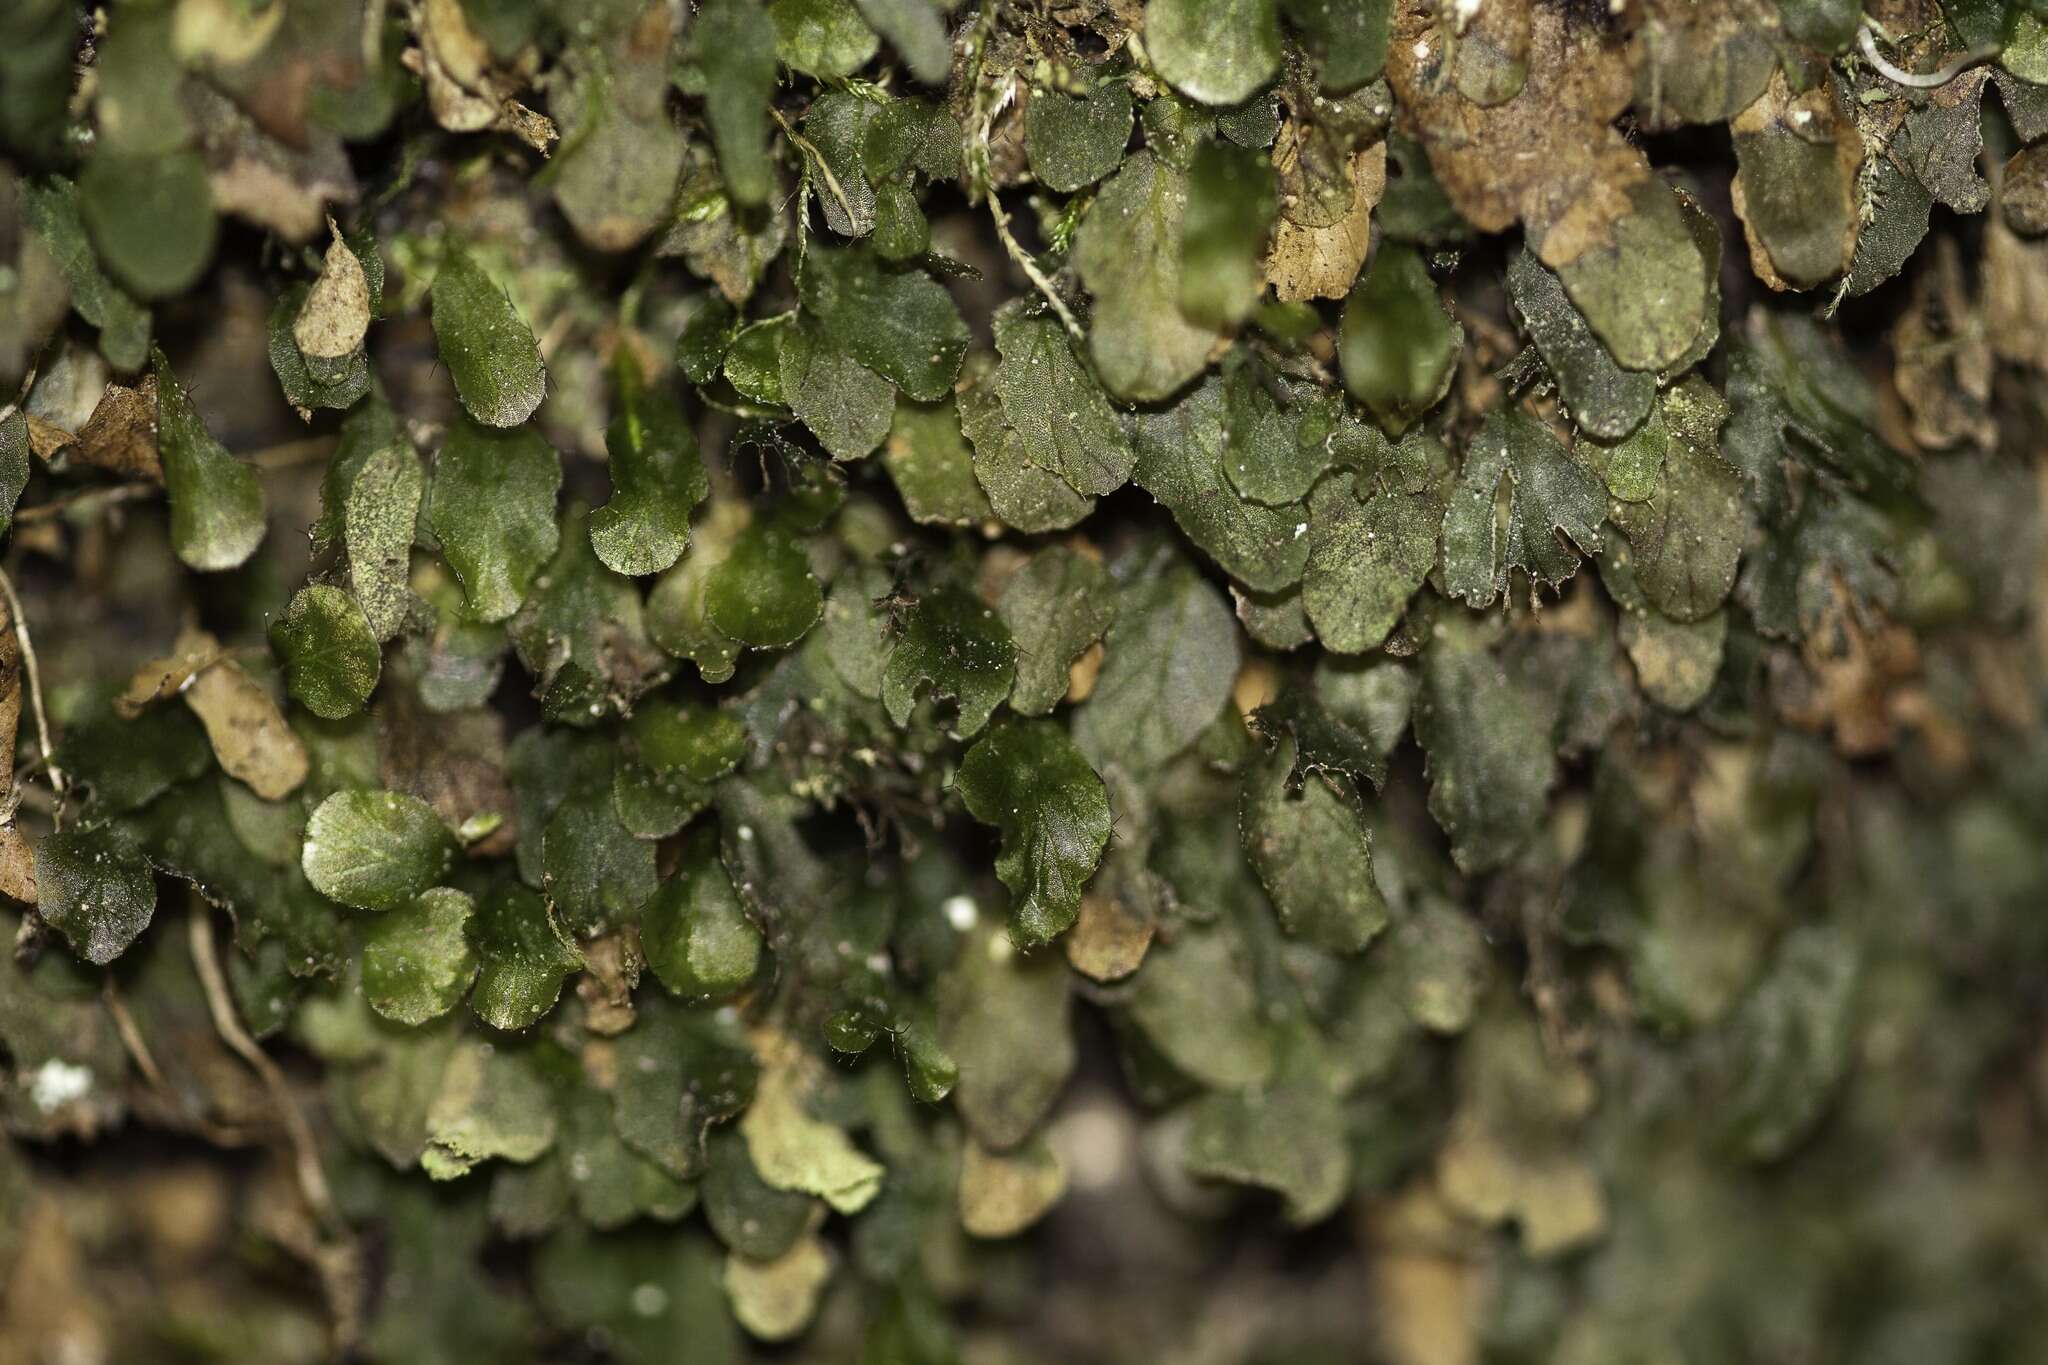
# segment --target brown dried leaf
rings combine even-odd
[[[1679,358],[1698,333],[1706,301],[1706,270],[1669,187],[1653,174],[1644,153],[1611,125],[1632,100],[1633,75],[1622,40],[1569,16],[1564,6],[1534,6],[1529,16],[1526,78],[1513,97],[1491,107],[1471,100],[1446,75],[1457,44],[1439,21],[1434,0],[1403,0],[1396,15],[1386,74],[1398,97],[1403,125],[1426,148],[1435,175],[1456,210],[1482,232],[1499,232],[1521,222],[1530,248],[1561,278],[1570,297],[1621,365],[1633,369],[1661,369]]]
[[[2048,232],[2048,142],[2021,149],[2006,162],[2000,181],[2001,205],[2006,223],[2015,231],[2028,236],[2038,236]]]
[[[132,720],[150,705],[179,695],[196,674],[213,663],[220,653],[217,641],[205,632],[189,631],[180,635],[170,654],[148,660],[137,668],[123,692],[113,703],[116,713]]]
[[[303,743],[288,725],[273,695],[233,660],[221,656],[218,641],[204,631],[190,630],[181,635],[174,653],[176,661],[165,680],[188,661],[204,658],[212,659],[192,673],[180,689],[185,703],[201,721],[221,768],[266,800],[280,800],[306,781],[310,761]],[[145,676],[139,673],[122,701],[128,702]]]
[[[325,254],[322,270],[308,293],[293,326],[293,341],[301,353],[311,359],[338,360],[352,355],[362,343],[370,321],[369,284],[361,262],[343,240],[339,228],[330,216],[326,221],[333,239]]]
[[[1094,980],[1106,983],[1129,977],[1142,964],[1156,932],[1157,924],[1137,906],[1120,897],[1090,892],[1084,893],[1076,922],[1062,941],[1071,967]]]
[[[1985,329],[1992,350],[2001,359],[2048,373],[2048,238],[2029,240],[2018,237],[2006,225],[2002,214],[1992,213],[1984,221],[1982,281],[1980,292],[1985,304]]]
[[[1372,214],[1386,187],[1387,148],[1383,141],[1353,155],[1347,168],[1354,195],[1349,209],[1333,223],[1321,226],[1299,223],[1284,213],[1275,223],[1265,263],[1265,276],[1281,301],[1290,302],[1316,298],[1340,299],[1347,295],[1368,254]],[[1298,157],[1297,142],[1284,130],[1273,151],[1276,168],[1289,156]]]
[[[163,474],[158,447],[156,381],[153,374],[145,376],[137,387],[109,384],[76,440],[71,458],[127,479],[162,483]]]
[[[1987,449],[1995,444],[1996,426],[1988,412],[1994,368],[1991,346],[1965,282],[1959,252],[1952,236],[1939,238],[1932,263],[1916,278],[1912,303],[1892,329],[1891,341],[1896,363],[1893,380],[1909,414],[1908,432],[1913,442],[1926,449],[1945,449],[1967,440]]]
[[[31,906],[36,904],[37,894],[34,852],[33,848],[11,820],[0,825],[0,894]]]
[[[1040,1219],[1064,1194],[1067,1184],[1066,1170],[1055,1153],[1041,1137],[1013,1153],[1001,1154],[990,1151],[970,1136],[964,1144],[959,1186],[959,1206],[963,1227],[969,1235],[981,1238],[1005,1238],[1018,1235]]]
[[[558,135],[551,121],[512,98],[529,81],[537,54],[529,47],[512,70],[494,65],[487,44],[470,25],[459,0],[419,0],[412,6],[419,46],[406,52],[404,63],[421,76],[435,122],[452,132],[506,131],[544,155]]]
[[[62,427],[34,414],[25,414],[29,447],[32,453],[39,459],[47,463],[60,451],[76,441],[77,437]]]
[[[360,190],[341,140],[330,132],[310,137],[305,149],[293,148],[262,130],[238,105],[199,81],[186,82],[185,99],[202,134],[202,148],[215,207],[297,243],[313,240],[326,222],[326,205],[335,202],[354,202]]]

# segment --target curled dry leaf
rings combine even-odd
[[[271,693],[235,661],[224,655],[216,638],[202,630],[188,629],[180,634],[170,655],[150,661],[139,668],[115,703],[117,712],[132,718],[155,702],[179,695],[201,722],[222,769],[266,800],[278,800],[300,787],[309,772],[309,758],[303,743],[289,726]]]
[[[328,224],[332,237],[321,271],[307,295],[292,329],[294,343],[307,358],[336,361],[350,356],[362,343],[370,322],[370,298],[368,281],[361,261],[343,240],[339,227],[329,217]]]
[[[1401,106],[1401,124],[1426,147],[1435,176],[1454,207],[1478,230],[1495,233],[1521,223],[1532,251],[1561,278],[1575,305],[1625,369],[1659,369],[1679,358],[1698,332],[1706,300],[1706,270],[1668,186],[1653,174],[1644,153],[1612,125],[1632,99],[1633,77],[1624,43],[1567,15],[1565,9],[1524,0],[1492,0],[1530,10],[1525,79],[1513,97],[1492,106],[1476,102],[1445,76],[1455,46],[1430,0],[1403,0],[1395,15],[1386,73]]]
[[[1347,166],[1353,193],[1350,208],[1334,222],[1320,225],[1298,221],[1284,209],[1274,226],[1265,261],[1265,276],[1282,302],[1345,297],[1365,261],[1370,241],[1372,213],[1383,195],[1387,180],[1387,148],[1382,141],[1352,155]],[[1297,124],[1288,124],[1276,142],[1273,155],[1276,167],[1284,169],[1287,157],[1299,158]]]
[[[162,482],[163,472],[157,444],[157,397],[155,375],[145,375],[137,387],[109,384],[71,447],[73,459],[128,479]]]
[[[558,136],[552,121],[512,98],[531,77],[532,48],[521,54],[518,64],[509,70],[494,63],[488,45],[469,23],[460,0],[415,0],[414,11],[420,46],[405,53],[405,64],[421,76],[433,117],[442,127],[452,132],[505,131],[545,155]]]

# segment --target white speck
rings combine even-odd
[[[89,1093],[93,1083],[93,1073],[89,1067],[70,1064],[58,1058],[50,1058],[38,1069],[31,1083],[31,1097],[38,1109],[46,1115]]]
[[[1484,0],[1455,0],[1455,13],[1458,32],[1463,33],[1471,20],[1477,16]]]
[[[1414,43],[1413,54],[1416,60],[1427,60],[1430,50],[1428,39],[1426,37]]]
[[[632,1290],[629,1302],[634,1313],[644,1318],[654,1318],[665,1312],[669,1302],[669,1296],[663,1288],[653,1283],[641,1283]]]
[[[1298,524],[1294,529],[1293,538],[1298,539],[1306,533],[1309,525],[1306,521]]]
[[[964,933],[972,930],[978,919],[978,912],[974,899],[965,895],[956,895],[947,899],[942,906],[942,911],[954,930]]]
[[[739,839],[743,842],[751,842],[754,837],[754,832],[751,826],[741,825],[736,831]]]

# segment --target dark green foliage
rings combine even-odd
[[[1837,0],[1435,4],[1358,0],[431,0],[18,2],[0,35],[0,900],[0,1361],[1155,1362],[1963,1365],[2048,1358],[2041,963],[2048,961],[2042,453],[2048,449],[2048,7],[1995,0],[1861,13]]]

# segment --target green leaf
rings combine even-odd
[[[393,791],[349,790],[330,795],[312,812],[300,861],[306,877],[316,889],[333,900],[360,909],[387,911],[406,905],[446,875],[454,856],[455,840],[434,810],[415,796]]]
[[[706,1142],[707,1163],[701,1186],[706,1221],[724,1244],[745,1257],[766,1261],[781,1255],[807,1230],[816,1204],[812,1197],[798,1192],[777,1190],[763,1181],[754,1166],[743,1139],[727,1128],[714,1131]]]
[[[871,27],[894,47],[917,80],[928,85],[944,84],[951,68],[952,48],[944,18],[934,0],[857,0],[863,15]]]
[[[1795,289],[1809,289],[1841,273],[1850,261],[1859,225],[1854,183],[1864,152],[1855,120],[1830,80],[1797,95],[1776,77],[1763,96],[1729,124],[1738,167],[1733,187],[1745,228],[1783,284]]]
[[[1281,0],[1281,9],[1315,65],[1320,85],[1327,94],[1345,94],[1377,78],[1385,65],[1393,7],[1389,0]]]
[[[618,1042],[618,1083],[613,1093],[615,1124],[626,1143],[681,1179],[696,1178],[704,1168],[704,1139],[711,1126],[740,1114],[756,1100],[758,1068],[736,1024],[722,1021],[718,1011],[685,1009],[652,992],[636,1002],[635,1024]]]
[[[106,711],[80,718],[64,732],[55,761],[66,774],[89,791],[95,808],[111,812],[132,810],[145,805],[176,784],[196,778],[214,767],[213,755],[201,725],[187,708],[160,706],[147,709],[133,720],[123,720]]]
[[[1461,479],[1443,519],[1445,583],[1450,594],[1481,608],[1508,590],[1509,571],[1520,569],[1528,576],[1532,595],[1538,586],[1554,588],[1577,572],[1581,551],[1599,551],[1606,500],[1600,480],[1572,457],[1547,427],[1518,408],[1503,408],[1492,413],[1467,447]],[[1511,480],[1512,494],[1504,528],[1498,518],[1497,503],[1502,478]]]
[[[828,454],[837,460],[856,460],[871,454],[889,432],[897,399],[892,384],[842,349],[823,340],[814,329],[800,319],[797,324],[781,329],[778,349],[780,386],[785,402],[815,435]]]
[[[444,555],[463,587],[470,613],[479,621],[494,622],[511,617],[525,600],[540,569],[555,555],[560,540],[554,510],[562,479],[560,458],[544,437],[530,427],[498,432],[459,416],[450,426],[435,460],[427,517]]]
[[[1303,780],[1297,776],[1297,743],[1288,736],[1246,771],[1239,793],[1239,827],[1245,853],[1269,893],[1284,931],[1330,952],[1353,953],[1362,949],[1388,925],[1387,907],[1373,872],[1370,840],[1362,823],[1356,794],[1341,777],[1316,775]]]
[[[645,53],[630,39],[606,57],[572,48],[559,70],[564,78],[550,105],[560,119],[563,151],[549,166],[552,191],[562,213],[581,238],[599,251],[622,252],[636,247],[669,217],[687,143],[667,110],[666,50]]]
[[[75,185],[59,176],[26,188],[26,219],[56,262],[71,295],[72,306],[85,321],[100,330],[100,348],[110,364],[122,372],[138,370],[149,358],[150,313],[103,272],[87,236]]]
[[[1001,360],[989,381],[1001,404],[1004,423],[1015,432],[1031,465],[1054,472],[1080,495],[1100,495],[1114,491],[1129,479],[1136,457],[1105,395],[1072,351],[1063,328],[1048,314],[1032,315],[1026,300],[1017,300],[997,311],[992,325]]]
[[[1196,324],[1181,314],[1183,226],[1188,192],[1186,173],[1145,150],[1134,154],[1102,188],[1080,231],[1073,260],[1095,302],[1089,349],[1102,383],[1117,397],[1138,401],[1163,399],[1202,372],[1217,334]]]
[[[370,389],[370,370],[366,348],[357,351],[335,362],[323,363],[316,369],[301,352],[293,337],[294,324],[304,309],[310,286],[302,282],[285,291],[273,308],[268,321],[268,353],[273,370],[288,402],[308,415],[312,409],[346,410],[363,397]]]
[[[1264,154],[1211,141],[1200,146],[1188,171],[1188,204],[1185,212],[1180,304],[1188,319],[1221,327],[1241,323],[1265,291],[1264,248],[1279,207],[1279,191],[1273,165]]]
[[[1116,618],[1116,600],[1106,571],[1097,560],[1066,546],[1054,545],[1040,551],[1006,583],[997,607],[1015,644],[1016,680],[1008,702],[1020,716],[1046,715],[1069,692],[1071,665],[1104,635]]]
[[[1233,619],[1217,591],[1169,548],[1138,552],[1115,567],[1119,583],[1117,621],[1107,635],[1105,661],[1092,695],[1074,714],[1074,741],[1098,765],[1118,764],[1134,775],[1149,775],[1189,746],[1223,710],[1239,666],[1239,646]]]
[[[183,564],[202,572],[217,572],[238,567],[254,553],[265,532],[265,496],[255,470],[234,457],[210,435],[190,399],[160,351],[151,352],[158,388],[158,442],[170,506],[172,547]]]
[[[876,192],[865,174],[864,151],[868,131],[878,114],[877,106],[849,89],[830,89],[821,94],[804,114],[803,129],[810,146],[799,148],[806,158],[805,177],[829,228],[842,237],[866,237],[875,231],[878,217]]]
[[[494,1028],[512,1030],[524,1029],[540,1021],[554,1006],[565,978],[583,967],[583,957],[558,923],[543,897],[525,886],[509,879],[498,882],[484,894],[468,927],[480,968],[469,1004],[478,1017]]]
[[[867,64],[880,46],[874,32],[866,25],[852,0],[773,0],[768,12],[775,31],[777,53],[783,63],[797,71],[825,78],[849,76]]]
[[[722,373],[737,391],[759,403],[780,407],[785,405],[780,376],[780,338],[795,324],[792,315],[784,314],[744,325],[734,335],[723,362]]]
[[[381,642],[395,636],[414,610],[416,600],[409,587],[411,552],[425,480],[421,465],[409,442],[402,439],[379,447],[368,456],[349,483],[344,516],[350,585],[375,638]]]
[[[882,460],[911,518],[922,525],[965,526],[988,520],[996,515],[976,475],[975,452],[964,436],[956,403],[950,398],[936,404],[918,404],[898,395],[891,425]]]
[[[1133,125],[1133,104],[1128,83],[1120,80],[1099,81],[1078,97],[1047,88],[1033,89],[1025,110],[1025,144],[1031,172],[1044,186],[1059,193],[1072,193],[1090,186],[1115,170],[1122,161]]]
[[[590,536],[595,555],[616,574],[635,576],[665,571],[688,549],[691,515],[711,490],[694,435],[677,404],[666,393],[646,388],[636,363],[622,347],[616,365],[615,412],[605,434],[614,493],[610,502],[590,513]]]
[[[1410,245],[1383,246],[1352,288],[1343,310],[1339,349],[1346,388],[1391,434],[1400,434],[1434,407],[1448,391],[1463,342],[1463,328],[1444,309],[1420,254]]]
[[[360,710],[376,687],[381,671],[381,651],[361,608],[347,593],[330,585],[316,584],[296,592],[283,617],[270,627],[270,639],[284,666],[287,693],[323,719],[340,720]]]
[[[1133,1022],[1173,1067],[1192,1079],[1218,1090],[1260,1085],[1272,1075],[1275,1063],[1274,1039],[1263,1020],[1257,986],[1241,936],[1227,920],[1189,923],[1169,942],[1156,943],[1134,981],[1127,1005]]]
[[[508,628],[517,655],[534,679],[544,716],[559,723],[588,726],[611,714],[628,712],[636,699],[668,676],[666,661],[648,637],[640,594],[633,582],[609,570],[597,557],[581,508],[573,507],[565,515],[558,549]]]
[[[1281,38],[1275,0],[1155,0],[1145,9],[1145,48],[1160,75],[1184,94],[1208,105],[1235,105],[1250,97],[1278,73],[1281,55]]]
[[[1733,1014],[1713,1054],[1713,1071],[1720,1090],[1718,1127],[1745,1158],[1760,1162],[1778,1160],[1813,1131],[1838,1093],[1855,1056],[1858,994],[1863,963],[1860,945],[1839,925],[1825,923],[1796,926],[1778,947],[1770,967]]]
[[[1283,1196],[1288,1221],[1298,1227],[1318,1222],[1336,1211],[1349,1191],[1352,1157],[1344,1114],[1315,1044],[1305,1039],[1291,1044],[1272,1083],[1253,1090],[1208,1094],[1195,1101],[1188,1112],[1189,1125],[1184,1159],[1191,1174],[1266,1188]]]
[[[1429,810],[1449,835],[1456,865],[1470,875],[1493,869],[1513,855],[1542,820],[1555,765],[1550,722],[1542,699],[1531,685],[1501,668],[1476,628],[1462,625],[1440,634],[1423,656],[1423,687],[1414,718],[1416,734],[1428,758]]]
[[[161,155],[129,155],[103,147],[87,159],[78,183],[78,205],[99,256],[113,275],[142,298],[157,299],[180,293],[195,285],[211,261],[219,228],[204,161],[196,151],[175,151]]]
[[[1361,501],[1346,474],[1324,479],[1310,500],[1308,556],[1302,579],[1302,603],[1326,648],[1341,653],[1362,653],[1379,648],[1437,562],[1437,533],[1443,522],[1443,504],[1433,493],[1410,493],[1381,489]]]
[[[730,639],[760,649],[781,649],[795,643],[820,619],[823,603],[822,590],[805,557],[803,542],[789,527],[764,518],[751,523],[736,536],[727,555],[713,569],[705,590],[705,612],[710,624]]]
[[[972,473],[993,515],[1016,530],[1033,533],[1064,529],[1082,520],[1092,511],[1096,500],[1079,493],[1057,473],[1033,464],[1023,438],[1004,421],[1002,405],[992,383],[985,379],[958,395],[957,410],[961,429],[972,443]]]
[[[133,843],[111,828],[55,832],[44,837],[35,849],[36,906],[43,920],[63,934],[75,954],[92,964],[103,965],[121,956],[148,925],[156,907],[156,885],[150,867]]]
[[[1241,433],[1238,419],[1255,416],[1249,411],[1233,411],[1226,380],[1211,376],[1171,406],[1140,413],[1135,424],[1136,482],[1169,508],[1182,532],[1234,577],[1257,591],[1277,591],[1299,581],[1309,553],[1307,507],[1299,501],[1272,506],[1247,498],[1230,478],[1233,457],[1258,458],[1248,447],[1258,436]],[[1286,433],[1264,430],[1260,435],[1286,441]],[[1292,463],[1291,439],[1286,457]]]
[[[1674,190],[1658,175],[1645,175],[1626,190],[1633,211],[1614,227],[1612,246],[1587,250],[1556,271],[1572,302],[1621,367],[1631,370],[1664,371],[1686,354],[1707,323],[1709,263],[1702,256],[1701,243]]]
[[[761,956],[762,934],[747,915],[719,858],[717,831],[705,827],[689,837],[677,872],[664,882],[641,912],[641,944],[650,968],[669,991],[684,997],[725,997],[739,991],[754,977]]]
[[[706,80],[705,110],[724,180],[734,200],[745,207],[765,204],[773,179],[766,145],[767,125],[764,115],[776,78],[776,26],[766,9],[752,0],[709,0],[697,13],[690,30]]]
[[[1700,620],[1715,610],[1731,590],[1748,527],[1740,473],[1720,456],[1718,434],[1729,413],[1724,399],[1696,375],[1666,393],[1661,404],[1667,437],[1662,478],[1647,501],[1613,505],[1613,521],[1630,543],[1635,580],[1646,597],[1664,614],[1681,623]]]
[[[618,819],[609,785],[593,785],[571,793],[547,818],[541,844],[542,882],[550,902],[570,931],[587,937],[628,921],[657,890],[656,852],[653,843],[635,837]]]
[[[420,1158],[420,1165],[432,1179],[445,1180],[464,1176],[484,1161],[498,1159],[521,1163],[535,1160],[554,1144],[558,1122],[545,1085],[527,1050],[501,1045],[482,1038],[466,1038],[452,1051],[427,1114],[427,1145]]]
[[[380,1015],[406,1026],[417,1026],[447,1013],[460,1002],[477,974],[478,962],[466,932],[474,907],[469,895],[441,886],[426,891],[409,904],[373,919],[363,935],[362,988],[372,1008]]]
[[[1604,442],[1618,441],[1637,428],[1650,411],[1657,392],[1656,376],[1643,372],[1622,370],[1567,297],[1561,283],[1526,248],[1512,256],[1505,280],[1515,307],[1554,380],[1573,422],[1587,435]]]
[[[547,377],[537,342],[507,294],[466,249],[456,246],[450,250],[431,286],[433,326],[441,360],[447,366],[465,410],[480,423],[492,427],[514,427],[525,421],[539,406],[545,394]]]
[[[803,308],[816,322],[823,337],[918,401],[937,401],[947,396],[959,371],[970,335],[946,288],[919,269],[888,269],[871,251],[858,247],[836,250],[814,247],[805,258],[800,284]]]
[[[1003,618],[969,589],[949,584],[921,595],[907,613],[883,671],[882,700],[891,719],[898,727],[907,725],[923,684],[929,681],[933,699],[951,698],[957,702],[956,734],[964,738],[980,731],[997,705],[1008,696],[1015,676],[1016,649]]]
[[[988,925],[969,935],[938,986],[938,1030],[944,1046],[958,1061],[960,1077],[952,1098],[967,1129],[983,1146],[1003,1152],[1027,1141],[1050,1112],[1075,1067],[1076,1050],[1070,1021],[1070,971],[1055,953],[1028,956]],[[1042,721],[1031,728],[1057,732]]]
[[[965,754],[955,781],[970,815],[1002,831],[1002,848],[996,860],[996,872],[1012,893],[1011,934],[1022,944],[1046,943],[1066,929],[1077,915],[1083,886],[1098,864],[1110,834],[1111,820],[1106,788],[1086,759],[1058,726],[1048,721],[1016,721],[994,728]]]

